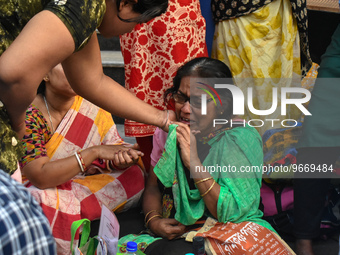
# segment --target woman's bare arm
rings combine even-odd
[[[161,194],[158,185],[157,181],[157,177],[153,171],[153,167],[151,167],[149,175],[147,184],[144,192],[143,199],[143,210],[147,217],[146,218],[147,222],[149,220],[148,226],[153,233],[164,238],[171,240],[181,235],[185,232],[185,226],[183,225],[173,218],[163,218],[156,216],[162,212]]]
[[[25,130],[24,121],[26,109],[33,100],[36,94],[36,91],[44,75],[56,65],[73,53],[74,49],[74,42],[70,33],[66,27],[58,17],[49,11],[42,11],[33,17],[10,46],[0,57],[0,99],[4,104],[8,112],[13,129],[18,132],[21,138]]]
[[[62,63],[66,75],[72,87],[76,92],[78,94],[100,107],[117,116],[129,119],[148,124],[155,125],[161,127],[165,123],[166,113],[155,108],[142,101],[108,76],[104,75],[102,66],[99,46],[96,33],[94,33],[89,42],[81,51],[75,53]]]
[[[22,172],[30,181],[33,185],[41,189],[43,189],[55,187],[68,181],[81,172],[78,160],[74,154],[65,158],[52,161],[47,157],[43,157],[33,160],[23,167]],[[82,150],[80,153],[84,161],[86,167],[89,167],[94,160],[98,158],[109,160],[112,160],[117,167],[122,166],[129,167],[137,162],[141,152],[122,145],[98,145],[100,146],[95,146]]]
[[[31,19],[20,34],[6,51],[0,56],[0,99],[4,104],[8,112],[13,129],[18,132],[20,137],[24,135],[24,125],[25,111],[36,95],[37,88],[46,73],[61,61],[68,79],[73,89],[82,96],[97,105],[115,115],[136,121],[163,127],[166,120],[166,113],[155,108],[145,103],[137,98],[112,79],[103,74],[100,51],[96,33],[93,34],[88,44],[79,52],[73,53],[75,48],[74,42],[70,33],[66,27],[58,17],[49,11],[42,11]],[[175,119],[174,113],[171,113],[170,119]]]
[[[185,166],[189,169],[199,191],[203,195],[203,199],[207,208],[214,217],[217,218],[217,205],[219,197],[220,191],[220,185],[213,180],[211,175],[208,171],[204,172],[198,171],[196,173],[196,167],[201,170],[203,166],[198,156],[197,151],[196,138],[190,130],[189,126],[180,122],[176,122],[177,126],[177,137],[179,145],[181,149],[181,157]]]

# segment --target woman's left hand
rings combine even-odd
[[[198,157],[196,143],[196,139],[194,133],[192,132],[191,131],[189,126],[180,122],[175,122],[172,124],[177,124],[178,126],[176,130],[177,130],[177,140],[181,150],[181,157],[184,164],[189,170],[190,168],[190,158],[193,165],[197,165],[201,163]]]
[[[137,163],[139,159],[138,150],[139,150],[139,146],[136,142],[133,146],[122,146],[130,149],[123,149],[116,152],[114,156],[113,162],[115,166],[121,169],[124,169],[129,167]]]

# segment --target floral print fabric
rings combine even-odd
[[[205,41],[205,21],[200,11],[199,0],[169,0],[169,4],[167,12],[145,24],[137,25],[132,32],[121,36],[121,45],[125,66],[125,87],[140,99],[153,106],[162,110],[166,108],[163,97],[165,90],[172,86],[172,80],[178,68],[186,62],[196,57],[203,56],[207,56],[207,51]],[[153,135],[156,127],[127,120],[125,122],[125,135],[141,137]]]
[[[271,108],[273,101],[273,88],[278,88],[278,93],[282,87],[290,87],[294,86],[301,87],[301,64],[298,30],[297,22],[293,15],[289,0],[276,0],[252,13],[248,15],[239,17],[235,19],[220,21],[216,26],[213,52],[212,56],[224,62],[230,67],[237,86],[247,95],[247,89],[252,87],[253,91],[252,101],[255,109],[264,110]],[[281,102],[279,93],[277,108],[272,114],[263,116],[256,115],[252,113],[246,108],[245,119],[276,119],[280,120],[287,119],[293,119],[298,120],[301,114],[300,110],[296,108],[288,109],[286,117],[281,115]],[[263,126],[257,129],[262,135],[267,129],[281,127],[280,121],[273,123],[265,120]],[[259,121],[251,124],[258,125]]]
[[[47,124],[46,120],[40,110],[33,105],[30,105],[26,112],[26,118],[25,122],[26,126],[26,132],[24,137],[25,155],[20,163],[21,167],[23,167],[28,163],[38,158],[47,156],[47,151],[45,147],[46,143],[50,140],[52,134],[50,129]]]

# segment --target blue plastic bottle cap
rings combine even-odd
[[[132,241],[129,241],[127,244],[126,250],[129,252],[136,252],[137,250],[137,243]]]
[[[187,253],[184,255],[195,255],[192,253]]]

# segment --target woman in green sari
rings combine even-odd
[[[263,158],[262,149],[262,140],[255,128],[244,125],[242,121],[238,121],[239,125],[235,125],[236,120],[232,112],[233,99],[229,89],[218,89],[214,90],[213,86],[218,80],[211,78],[224,78],[223,83],[231,84],[231,76],[229,68],[222,62],[208,58],[198,58],[190,61],[179,69],[174,80],[174,86],[165,93],[174,99],[176,112],[177,122],[171,126],[168,136],[159,128],[155,134],[153,151],[151,157],[153,168],[151,169],[144,195],[143,204],[146,225],[154,235],[163,237],[150,245],[145,252],[149,254],[183,254],[187,252],[192,252],[192,244],[179,238],[186,234],[186,240],[192,240],[192,236],[199,235],[206,238],[206,253],[211,254],[221,254],[218,250],[222,249],[233,254],[253,254],[264,249],[269,249],[268,253],[278,250],[283,254],[292,254],[290,248],[277,235],[269,223],[262,219],[262,213],[259,209]],[[234,124],[213,125],[214,119],[233,120]],[[201,106],[203,97],[206,96],[206,115],[202,115]],[[198,232],[187,232],[201,226],[203,222],[204,226]],[[270,247],[265,247],[266,241],[276,243]],[[248,169],[258,169],[252,172]]]

